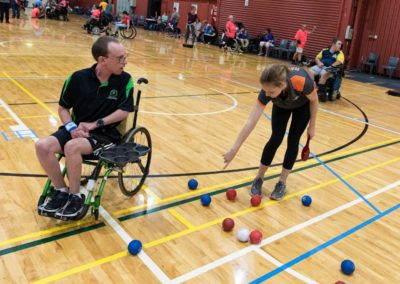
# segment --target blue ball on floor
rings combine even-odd
[[[203,206],[209,206],[212,200],[210,195],[209,194],[205,194],[201,196],[201,202]]]
[[[355,270],[355,265],[351,260],[347,259],[341,263],[341,269],[343,273],[347,275],[351,275]]]
[[[142,243],[138,240],[132,240],[129,244],[128,246],[128,250],[131,255],[136,255],[141,251],[142,247]]]
[[[309,207],[312,202],[312,198],[310,196],[306,195],[302,197],[302,203],[303,205]]]
[[[198,181],[195,179],[190,179],[188,182],[188,187],[190,190],[194,190],[197,189],[198,185]]]

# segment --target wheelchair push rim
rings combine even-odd
[[[123,169],[123,171],[118,173],[118,180],[120,189],[123,194],[127,196],[132,196],[136,194],[141,188],[143,184],[149,173],[152,151],[152,144],[150,134],[146,128],[142,127],[137,127],[139,128],[131,129],[124,137],[124,143],[135,143],[137,147],[144,149],[148,148],[138,159],[138,160],[131,163],[126,164]]]
[[[122,29],[121,32],[121,36],[126,39],[131,39],[135,38],[137,33],[136,29],[132,26],[126,29]]]

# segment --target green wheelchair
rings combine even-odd
[[[72,218],[68,217],[57,217],[63,221],[72,220],[79,220],[86,216],[90,208],[92,214],[98,221],[99,213],[99,209],[104,188],[108,179],[117,177],[120,190],[126,196],[131,197],[140,191],[149,173],[152,153],[152,145],[150,133],[145,127],[136,126],[141,93],[140,87],[141,83],[148,84],[148,80],[144,78],[140,78],[137,82],[139,87],[137,92],[135,108],[133,113],[125,120],[118,127],[121,133],[125,133],[122,137],[119,144],[107,149],[105,148],[101,149],[99,155],[87,155],[83,156],[83,165],[89,165],[93,169],[90,175],[84,178],[81,182],[81,188],[86,192],[84,205],[78,215]],[[42,216],[51,217],[56,217],[54,214],[43,211],[39,208],[51,199],[55,190],[50,179],[48,179],[38,201],[38,214]],[[62,171],[64,178],[67,173],[67,168],[65,166]],[[100,185],[96,188],[96,181],[101,178]],[[58,161],[62,159],[63,155],[59,154]],[[116,172],[117,176],[110,174]],[[101,175],[103,169],[106,171]]]

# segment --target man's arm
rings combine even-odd
[[[119,109],[109,115],[101,119],[104,121],[104,125],[108,125],[117,122],[121,121],[125,119],[129,116],[129,112]],[[82,130],[88,133],[88,132],[97,128],[97,124],[96,121],[92,121],[94,122],[81,122],[78,127],[78,130]]]
[[[322,49],[318,55],[317,55],[315,59],[316,63],[318,66],[319,67],[321,68],[325,65],[321,62],[322,56]]]

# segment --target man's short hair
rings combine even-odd
[[[342,42],[340,38],[336,37],[335,37],[333,38],[332,39],[332,44],[335,44],[340,41],[341,42]]]
[[[100,56],[102,56],[106,57],[108,54],[108,47],[109,43],[113,42],[115,43],[119,43],[119,42],[116,38],[109,36],[103,36],[99,38],[98,38],[92,47],[92,54],[93,58],[97,61]]]

